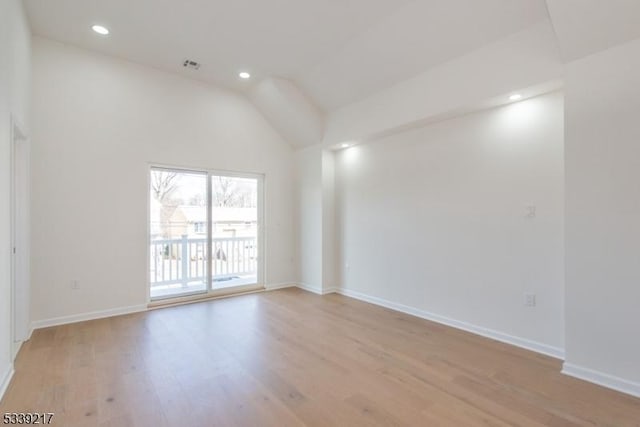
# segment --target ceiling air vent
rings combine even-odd
[[[197,70],[199,69],[201,64],[197,62],[192,60],[186,59],[183,63],[183,67],[190,69]]]

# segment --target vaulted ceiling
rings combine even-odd
[[[545,21],[553,25],[552,33],[565,61],[570,61],[640,36],[640,0],[232,0],[24,0],[32,29],[35,34],[219,85],[246,92],[285,135],[296,146],[310,145],[322,138],[323,113],[330,114],[448,62]],[[102,24],[112,31],[108,37],[98,36],[90,30],[91,24]],[[186,58],[202,63],[199,71],[184,69],[181,64]],[[237,77],[240,70],[250,71],[253,78],[245,82]]]
[[[564,58],[569,61],[603,50],[615,45],[640,37],[640,0],[547,0],[548,8]]]
[[[126,0],[27,0],[25,4],[32,28],[35,34],[171,71],[185,74],[190,77],[208,82],[239,88],[270,76],[293,78],[303,75],[322,61],[340,51],[348,41],[407,4],[409,0]],[[110,37],[99,37],[89,29],[96,22],[110,28]],[[188,58],[203,64],[198,71],[184,70],[181,63]],[[237,76],[239,70],[249,70],[253,77],[251,82],[240,82]]]
[[[321,108],[329,110],[354,101],[433,66],[533,24],[547,16],[544,0],[236,0],[108,0],[26,0],[27,12],[35,34],[109,54],[213,83],[239,88],[252,83],[238,81],[237,72],[242,69],[250,70],[256,81],[272,76],[291,79],[314,99]],[[89,28],[94,23],[104,24],[112,31],[108,38],[97,37]],[[187,57],[203,64],[199,71],[184,70],[181,64]]]

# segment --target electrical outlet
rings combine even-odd
[[[525,206],[525,217],[531,219],[535,218],[537,214],[537,209],[535,205],[529,205]]]
[[[536,294],[533,294],[529,293],[524,295],[524,305],[527,307],[535,307],[536,305]]]
[[[72,280],[70,284],[70,286],[72,290],[76,290],[80,289],[80,285],[78,280]]]

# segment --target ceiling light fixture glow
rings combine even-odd
[[[97,24],[91,27],[94,32],[96,32],[96,33],[104,36],[109,34],[109,30],[105,27],[101,25],[97,25]]]
[[[346,143],[342,143],[340,147],[343,148],[347,148],[351,145],[347,143]]]
[[[241,72],[237,75],[242,79],[249,79],[251,77],[250,73],[246,72]]]
[[[512,101],[516,101],[522,98],[522,95],[520,94],[514,94],[509,97],[509,99]]]

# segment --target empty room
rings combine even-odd
[[[0,0],[0,416],[2,425],[109,426],[575,426],[640,427],[640,0]]]

